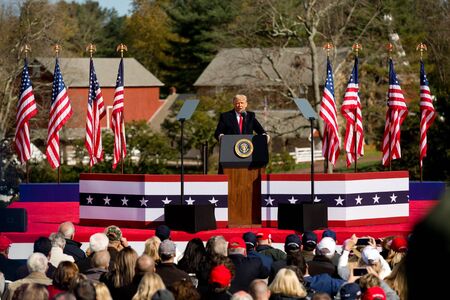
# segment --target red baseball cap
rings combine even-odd
[[[228,245],[228,249],[231,249],[242,248],[246,249],[246,244],[244,240],[242,238],[238,237],[233,237],[229,240]]]
[[[406,252],[408,249],[408,244],[407,240],[403,237],[402,236],[398,236],[393,239],[391,243],[391,249],[395,251],[396,252]]]
[[[0,251],[4,251],[9,248],[12,243],[12,241],[7,237],[3,235],[0,235]]]
[[[224,265],[220,265],[215,267],[211,270],[211,271],[209,279],[209,283],[216,283],[218,284],[222,287],[226,287],[230,285],[232,277],[231,271]]]
[[[386,295],[384,291],[381,287],[377,286],[375,286],[367,289],[363,294],[362,300],[386,300]]]

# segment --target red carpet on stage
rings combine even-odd
[[[79,202],[16,202],[9,206],[12,208],[26,208],[28,216],[28,231],[24,233],[19,233],[15,232],[7,233],[8,237],[15,243],[30,243],[40,236],[47,236],[51,233],[57,231],[59,224],[65,221],[71,221],[75,224],[79,223]],[[349,227],[330,227],[337,233],[338,243],[342,243],[345,239],[349,237],[354,233],[358,236],[365,236],[369,235],[378,238],[393,235],[400,235],[407,236],[415,225],[438,201],[410,201],[409,216],[408,222],[397,224]],[[215,235],[222,235],[226,238],[237,235],[241,235],[247,231],[270,231],[273,241],[279,243],[283,243],[286,235],[295,232],[292,230],[279,230],[276,228],[222,228],[216,230],[204,231],[193,234],[180,231],[176,231],[172,232],[172,238],[176,241],[188,241],[194,237],[198,237],[205,241]],[[126,228],[122,227],[123,235],[130,241],[144,241],[148,238],[154,235],[154,229],[142,229]],[[76,240],[83,242],[87,242],[90,236],[94,233],[103,231],[103,227],[80,226],[76,225]],[[317,234],[321,235],[321,230],[317,230]]]

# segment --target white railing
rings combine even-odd
[[[295,151],[288,153],[294,158],[295,162],[295,163],[306,162],[310,162],[311,160],[311,149],[308,147],[303,148],[299,148],[295,147]],[[314,150],[314,161],[319,160],[324,160],[324,158],[322,155],[322,151],[320,150]]]

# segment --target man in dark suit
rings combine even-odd
[[[221,113],[219,121],[214,135],[216,139],[220,141],[221,137],[226,134],[255,134],[253,133],[267,135],[265,130],[256,118],[254,112],[246,111],[247,105],[247,97],[244,95],[236,95],[233,99],[234,110]],[[270,136],[267,136],[268,141]]]

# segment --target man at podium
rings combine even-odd
[[[247,97],[244,95],[235,95],[233,101],[234,109],[223,113],[221,113],[217,127],[214,134],[215,138],[219,141],[223,135],[228,134],[255,134],[253,133],[267,135],[266,131],[258,121],[255,116],[255,112],[246,111],[247,105]],[[267,140],[269,140],[269,136],[267,136]]]

